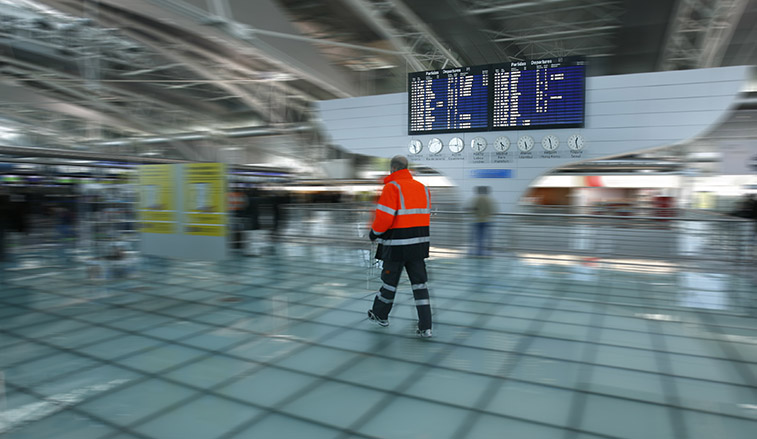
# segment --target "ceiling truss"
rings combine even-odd
[[[714,67],[720,65],[738,23],[747,5],[750,0],[679,0],[671,20],[667,37],[659,66],[661,70],[669,70]]]

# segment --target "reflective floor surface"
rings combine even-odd
[[[360,250],[282,246],[277,253],[259,257],[234,257],[222,263],[194,263],[145,259],[127,278],[91,279],[86,267],[61,263],[36,263],[31,259],[5,264],[0,279],[0,437],[11,439],[166,438],[217,439],[246,438],[580,438],[754,438],[757,434],[757,320],[754,316],[754,281],[738,276],[677,271],[674,267],[634,267],[597,261],[542,260],[513,255],[485,258],[454,256],[429,260],[434,338],[417,339],[415,309],[405,275],[387,329],[372,325],[365,317],[379,283]]]

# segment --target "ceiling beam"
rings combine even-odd
[[[586,27],[575,29],[543,33],[539,34],[525,34],[517,36],[504,38],[497,38],[491,41],[498,42],[523,41],[538,39],[552,39],[569,35],[582,34],[589,34],[585,37],[590,37],[597,33],[605,33],[612,30],[618,29],[620,25],[609,25],[605,26]]]
[[[668,70],[696,68],[716,67],[720,65],[743,12],[750,0],[678,0],[669,24],[663,50],[658,65],[658,70]]]
[[[542,9],[546,6],[557,3],[560,3],[573,0],[551,0],[529,1],[515,1],[505,4],[501,4],[502,2],[498,0],[489,2],[491,5],[467,11],[469,15],[476,15],[493,13],[505,11],[510,11],[518,9],[522,9],[532,7],[538,7]]]
[[[170,22],[175,26],[196,34],[206,39],[234,39],[223,42],[240,54],[253,53],[252,57],[263,62],[273,70],[288,73],[293,77],[306,82],[321,93],[341,98],[351,97],[357,92],[350,76],[346,76],[320,56],[320,52],[308,44],[293,45],[295,39],[290,38],[283,42],[281,38],[271,41],[264,33],[255,34],[254,30],[263,28],[267,31],[282,31],[296,35],[296,29],[273,0],[221,0],[217,1],[195,0],[131,0],[128,4],[120,0],[101,0],[113,7],[136,12],[145,9],[142,5],[148,3],[161,9],[158,14],[167,25],[165,18],[171,17]],[[208,36],[211,32],[216,35]]]
[[[463,65],[460,58],[444,45],[438,37],[400,0],[391,0],[382,4],[380,9],[375,3],[364,0],[341,0],[367,24],[382,37],[386,39],[396,50],[400,52],[410,68],[416,71],[428,70],[449,64],[458,67]],[[405,30],[394,26],[391,20],[402,20],[405,27],[411,31]]]

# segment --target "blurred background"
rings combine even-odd
[[[228,193],[240,195],[229,203],[229,213],[249,217],[247,191],[254,189],[264,198],[309,203],[327,201],[371,201],[387,168],[385,159],[350,152],[334,141],[322,124],[315,104],[324,100],[404,92],[408,72],[456,66],[577,55],[586,57],[588,77],[757,64],[755,40],[756,3],[748,0],[614,1],[559,0],[538,2],[469,0],[411,1],[327,0],[192,1],[170,0],[141,1],[5,0],[0,2],[0,169],[3,191],[12,198],[12,229],[23,231],[49,229],[51,223],[70,223],[67,237],[80,236],[81,221],[94,211],[116,215],[127,230],[135,230],[135,170],[141,164],[215,162],[228,164]],[[757,189],[753,159],[755,115],[754,91],[748,90],[716,130],[681,144],[550,169],[521,196],[522,211],[629,215],[652,214],[656,208],[676,207],[728,214],[739,209],[742,198]],[[461,210],[472,195],[431,167],[420,163],[414,171],[431,187],[440,210]]]
[[[752,437],[757,429],[756,237],[757,224],[757,0],[0,0],[0,434],[15,438],[122,438],[322,437],[494,437],[511,427],[523,437]],[[703,129],[684,139],[665,134],[652,111],[666,106],[666,96],[657,97],[652,108],[621,110],[611,116],[643,115],[650,125],[620,126],[624,153],[606,152],[600,135],[587,135],[587,148],[578,161],[561,145],[562,162],[512,166],[523,184],[503,198],[510,181],[476,180],[464,165],[454,169],[408,154],[404,95],[411,72],[571,56],[586,59],[587,84],[635,83],[647,96],[677,84],[677,78],[707,78],[682,85],[680,100],[706,107],[712,92],[729,98],[714,114],[679,114],[679,125]],[[413,176],[428,186],[432,197],[430,279],[435,322],[433,343],[418,346],[405,332],[416,322],[407,284],[388,333],[365,330],[365,311],[381,281],[367,233],[391,156],[410,155]],[[486,241],[475,236],[474,188],[491,185],[494,208]],[[386,410],[395,417],[425,412],[384,435],[371,416]],[[394,117],[378,147],[358,133],[384,117]],[[392,101],[388,115],[366,105]],[[324,399],[344,405],[324,413]],[[214,431],[193,430],[193,420]],[[603,115],[597,104],[586,116]]]

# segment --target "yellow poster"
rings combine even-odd
[[[139,167],[138,181],[139,185],[139,201],[138,212],[141,232],[146,233],[172,234],[176,232],[176,213],[174,183],[174,169],[172,165],[144,165]]]
[[[224,164],[216,163],[199,163],[184,165],[184,199],[185,223],[184,232],[189,235],[212,236],[225,236],[227,220],[226,203],[226,168]]]

